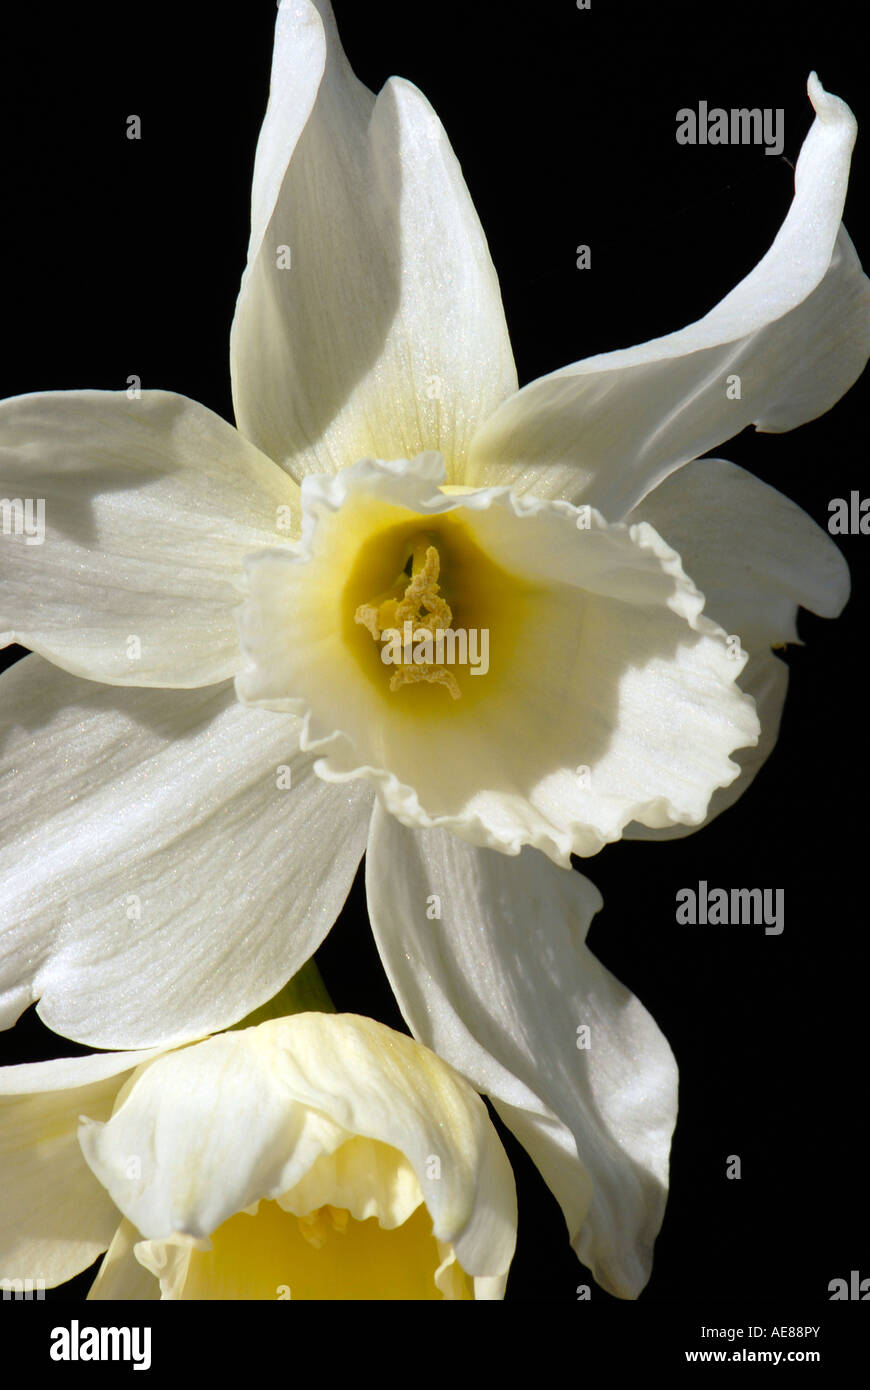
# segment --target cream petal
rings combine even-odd
[[[636,1297],[649,1275],[653,1243],[661,1222],[666,1194],[670,1137],[676,1114],[676,1067],[667,1042],[646,1010],[600,963],[583,942],[589,922],[602,903],[596,888],[579,874],[558,869],[530,849],[514,860],[473,848],[441,831],[409,831],[376,807],[366,860],[369,909],[378,948],[400,1006],[411,1030],[492,1099],[502,1118],[528,1149],[563,1208],[574,1248],[605,1288],[621,1297]],[[582,1026],[589,1028],[588,1047],[580,1048]]]
[[[314,952],[342,907],[364,848],[370,802],[367,788],[330,788],[313,774],[311,757],[299,756],[296,721],[242,709],[229,685],[194,691],[112,690],[63,673],[36,656],[28,656],[0,677],[4,795],[0,868],[6,923],[2,935],[0,1023],[7,1027],[36,998],[43,1021],[58,1033],[101,1047],[135,1047],[189,1039],[231,1024],[274,995]]]
[[[702,319],[684,329],[635,347],[585,359],[532,382],[500,407],[475,436],[464,482],[477,486],[505,483],[543,495],[590,502],[612,520],[618,520],[668,473],[753,424],[761,430],[787,430],[823,414],[847,391],[863,370],[870,348],[870,288],[848,235],[840,224],[857,124],[846,103],[826,92],[813,73],[807,86],[816,117],[798,158],[792,206],[771,248],[749,275]],[[733,399],[731,376],[740,377],[741,398]]]
[[[357,1136],[343,1141],[337,1149],[321,1153],[290,1193],[282,1194],[277,1200],[281,1207],[299,1217],[315,1211],[327,1204],[348,1211],[355,1221],[364,1221],[375,1217],[383,1229],[394,1229],[406,1222],[423,1200],[420,1186],[413,1168],[399,1151],[376,1140]]]
[[[83,1271],[109,1246],[120,1217],[115,1207],[83,1159],[76,1134],[83,1113],[100,1122],[107,1119],[126,1074],[155,1054],[145,1052],[90,1056],[0,1068],[0,1188],[4,1194],[0,1212],[0,1280],[31,1281],[29,1288],[56,1286]]]
[[[218,416],[185,397],[151,390],[132,400],[123,392],[74,391],[23,396],[0,403],[0,493],[5,499],[31,499],[35,532],[39,502],[44,506],[44,539],[20,535],[0,547],[3,593],[0,616],[5,642],[17,641],[77,675],[114,684],[189,687],[227,680],[238,669],[239,657],[233,610],[238,601],[237,580],[245,553],[278,543],[298,520],[298,489],[291,479]]]
[[[517,385],[495,268],[458,164],[436,114],[413,84],[392,77],[376,99],[354,76],[341,49],[329,4],[318,4],[326,34],[325,72],[316,13],[307,3],[282,4],[276,29],[270,100],[255,163],[252,239],[232,330],[231,361],[236,417],[244,434],[298,477],[331,471],[371,454],[409,457],[425,449],[441,449],[455,472],[461,469],[475,428]]]
[[[113,1301],[146,1301],[159,1300],[161,1296],[159,1281],[137,1258],[136,1251],[139,1234],[129,1221],[122,1220],[105,1255],[95,1280],[88,1294],[88,1300]]]
[[[412,1165],[430,1213],[436,1238],[452,1246],[466,1273],[494,1279],[507,1272],[514,1248],[516,1211],[513,1178],[508,1161],[481,1101],[466,1083],[442,1061],[410,1039],[372,1020],[353,1015],[299,1014],[219,1037],[161,1058],[138,1078],[108,1123],[83,1125],[80,1137],[85,1157],[118,1206],[149,1242],[178,1235],[191,1241],[205,1241],[224,1220],[263,1199],[283,1197],[305,1178],[318,1158],[359,1135],[398,1149]],[[141,1177],[132,1183],[125,1173],[123,1155],[141,1155]]]

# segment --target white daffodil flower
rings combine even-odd
[[[624,834],[683,834],[738,795],[774,743],[786,678],[769,645],[794,638],[797,605],[834,616],[848,593],[845,566],[827,536],[783,497],[727,463],[693,459],[750,424],[786,430],[827,410],[857,377],[867,357],[867,283],[840,221],[856,124],[846,105],[809,80],[816,117],[797,163],[795,201],[768,255],[714,311],[679,334],[572,365],[519,391],[495,273],[460,170],[435,113],[412,84],[392,78],[377,98],[352,76],[328,4],[296,0],[279,8],[270,98],[255,163],[249,255],[232,330],[231,364],[238,431],[193,401],[164,392],[66,392],[22,397],[0,405],[0,492],[44,499],[45,544],[6,543],[0,633],[33,649],[0,684],[10,816],[0,864],[7,918],[0,969],[0,1023],[8,1027],[33,1000],[55,1031],[100,1047],[167,1046],[228,1026],[276,993],[314,952],[339,912],[366,846],[369,901],[380,952],[410,1026],[493,1098],[560,1196],[575,1247],[607,1288],[630,1297],[642,1287],[663,1205],[677,1082],[673,1057],[652,1019],[589,954],[582,939],[600,900],[589,882],[555,868]],[[467,662],[442,660],[437,633],[465,634]],[[738,370],[741,400],[726,398],[726,376]],[[576,1031],[592,1022],[592,1048],[579,1050]]]
[[[372,1020],[350,1015],[304,1013],[217,1036],[176,1052],[96,1055],[6,1068],[0,1071],[0,1177],[5,1195],[0,1223],[0,1279],[8,1288],[53,1286],[75,1276],[106,1251],[90,1299],[493,1299],[503,1295],[516,1237],[516,1198],[511,1167],[482,1101],[462,1078],[422,1045]]]

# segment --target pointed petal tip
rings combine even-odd
[[[827,91],[821,82],[815,70],[809,73],[807,84],[807,92],[815,113],[820,120],[827,123],[834,123],[841,121],[851,126],[857,133],[857,124],[856,119],[848,104],[839,97]]]

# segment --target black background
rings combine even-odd
[[[671,1197],[645,1302],[698,1297],[824,1302],[831,1278],[870,1271],[866,1189],[866,764],[868,537],[838,538],[853,571],[853,597],[842,619],[831,623],[802,614],[781,738],[764,771],[736,807],[698,835],[667,845],[617,844],[584,865],[606,899],[589,944],[649,1007],[672,1044],[681,1068],[681,1111],[673,1151]],[[811,68],[870,125],[870,98],[854,3],[655,4],[540,0],[536,4],[336,0],[345,47],[360,77],[376,90],[394,72],[419,84],[444,120],[482,220],[501,282],[521,382],[581,357],[670,332],[708,311],[764,254],[791,201],[793,163],[813,117],[804,89]],[[246,250],[252,157],[267,97],[274,5],[221,6],[150,4],[9,7],[2,16],[2,396],[49,388],[124,388],[128,376],[193,397],[232,420],[227,338]],[[830,414],[790,435],[743,434],[719,451],[792,496],[824,527],[830,499],[865,487],[867,387],[861,382]],[[520,1240],[507,1294],[518,1299],[572,1300],[587,1277],[568,1247],[558,1206],[509,1134],[520,1194]],[[368,933],[361,881],[318,958],[336,1005],[401,1026]],[[698,882],[785,888],[785,933],[676,926],[676,890]],[[762,147],[678,147],[675,112],[702,99],[712,105],[785,108],[785,157],[767,157]],[[32,1011],[0,1044],[3,1061],[29,1060],[83,1050],[45,1033]],[[867,137],[859,137],[845,222],[860,251],[869,245]],[[726,1157],[741,1156],[742,1180],[726,1181]],[[141,115],[142,140],[126,139],[126,116]],[[576,246],[591,245],[592,270],[576,269]]]

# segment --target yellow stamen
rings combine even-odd
[[[412,622],[414,634],[421,629],[432,634],[450,629],[452,621],[452,609],[439,593],[440,557],[437,549],[423,533],[412,541],[410,581],[403,572],[389,591],[378,598],[358,606],[355,613],[355,622],[364,626],[377,642],[386,630],[402,631],[404,623]],[[444,667],[432,664],[402,661],[391,677],[389,689],[394,692],[405,685],[426,682],[444,685],[454,700],[460,698],[461,692],[453,674]]]

